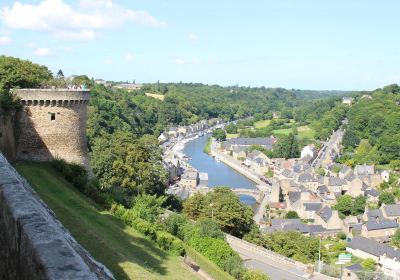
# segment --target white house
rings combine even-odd
[[[301,158],[304,158],[308,156],[312,158],[314,158],[316,156],[316,152],[314,148],[309,145],[308,145],[304,147],[301,152]]]

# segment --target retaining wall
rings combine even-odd
[[[0,152],[0,279],[27,279],[31,280],[42,279],[83,279],[114,279],[111,273],[105,266],[98,262],[81,246],[77,242],[58,220],[53,213],[36,194],[30,185],[16,171]]]

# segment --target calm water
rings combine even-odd
[[[204,172],[208,173],[209,179],[208,183],[209,187],[222,186],[227,186],[231,188],[244,188],[255,189],[255,183],[253,182],[223,163],[217,161],[202,151],[207,141],[207,139],[211,136],[207,135],[191,141],[186,144],[183,152],[192,159],[189,163],[200,172]],[[240,196],[241,201],[249,205],[255,204],[255,199],[249,196]]]

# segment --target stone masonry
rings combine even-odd
[[[88,90],[64,89],[16,89],[12,91],[21,101],[23,108],[17,113],[16,120],[16,160],[52,161],[55,158],[61,158],[69,162],[79,163],[89,169],[89,162],[87,154],[86,124],[87,116],[87,106],[90,95]]]
[[[52,279],[56,280],[69,279],[81,280],[92,279],[114,279],[112,274],[105,266],[99,263],[81,246],[75,240],[56,218],[54,214],[36,194],[29,184],[15,170],[7,161],[4,156],[0,153],[0,279],[27,279],[31,280],[42,279]]]

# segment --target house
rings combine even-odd
[[[347,216],[343,221],[343,232],[347,234],[353,234],[353,230],[358,231],[356,232],[361,232],[362,223],[357,216]]]
[[[385,170],[380,173],[381,177],[381,178],[384,182],[388,182],[389,181],[390,173],[386,170]]]
[[[366,207],[363,215],[362,216],[363,221],[368,222],[366,221],[371,221],[379,219],[384,219],[383,214],[381,209],[370,209],[367,207]]]
[[[302,148],[304,149],[301,150],[301,154],[300,158],[302,159],[306,157],[311,157],[309,158],[314,159],[316,156],[316,151],[313,146],[308,145]]]
[[[300,174],[300,175],[297,180],[298,183],[306,187],[311,190],[315,191],[317,189],[318,185],[318,179],[311,175],[311,174],[307,172]]]
[[[107,83],[108,82],[102,79],[97,79],[93,81],[95,82],[94,83],[97,85],[102,85],[106,87],[110,85]]]
[[[353,171],[350,167],[346,165],[342,165],[342,166],[338,174],[339,176],[339,178],[344,179],[349,176],[353,175]]]
[[[393,235],[399,226],[397,222],[393,220],[385,219],[378,219],[374,220],[370,219],[369,221],[365,223],[362,227],[361,234],[363,237],[370,238],[381,238],[386,239]]]
[[[233,158],[235,158],[237,160],[241,159],[245,159],[246,158],[246,154],[247,148],[245,147],[239,146],[232,148],[232,154]]]
[[[342,103],[347,105],[351,106],[354,100],[354,98],[352,97],[343,97],[342,99]]]
[[[280,231],[288,232],[290,231],[294,231],[302,233],[302,234],[310,236],[311,235],[321,235],[325,234],[326,230],[322,226],[318,225],[310,225],[302,223],[300,219],[272,219],[271,222],[271,226],[263,229],[264,234],[265,233],[270,233]]]
[[[199,187],[208,187],[208,173],[204,172],[199,172]]]
[[[387,219],[394,220],[397,222],[399,222],[400,218],[400,204],[391,204],[385,205],[384,203],[381,207],[382,213],[384,218]]]
[[[338,177],[327,177],[327,182],[326,184],[329,190],[333,193],[342,193],[343,190],[347,188],[347,181]]]
[[[370,258],[377,262],[384,274],[385,275],[390,277],[393,279],[400,279],[400,250],[392,247],[386,244],[383,244],[371,239],[360,236],[356,236],[348,244],[346,248],[347,251],[357,257],[364,259]]]
[[[368,165],[365,164],[361,165],[356,165],[354,170],[354,174],[357,175],[362,176],[369,175],[373,175],[375,173],[375,169],[374,165]]]
[[[197,171],[195,170],[186,170],[181,176],[181,178],[180,183],[181,187],[186,187],[191,189],[195,189],[197,187],[199,180],[199,176]]]
[[[175,137],[177,137],[179,133],[178,132],[178,128],[174,127],[171,127],[168,132],[167,134],[170,136]]]
[[[358,280],[360,279],[357,274],[358,272],[363,271],[364,271],[363,267],[358,263],[351,265],[344,268],[342,276],[343,280]]]
[[[138,90],[142,87],[142,84],[137,84],[134,82],[132,83],[122,83],[114,85],[115,88],[129,90],[127,91]]]
[[[316,214],[322,207],[322,203],[320,202],[310,202],[306,203],[303,203],[301,210],[297,212],[299,216],[303,219],[315,220],[314,219]]]
[[[164,143],[168,140],[168,136],[167,134],[163,132],[163,134],[162,132],[158,138],[158,140],[160,144]]]
[[[175,158],[173,158],[164,162],[164,165],[167,170],[168,174],[168,178],[170,183],[174,182],[178,180],[181,172],[180,173],[180,168],[181,168],[179,159]]]
[[[270,202],[273,203],[279,203],[281,194],[281,190],[280,183],[278,182],[274,182],[271,187]],[[286,202],[285,204],[285,209],[286,207]]]
[[[264,149],[271,150],[273,149],[273,146],[277,140],[275,137],[271,136],[272,137],[268,137],[248,138],[235,138],[225,141],[223,146],[228,150],[232,150],[235,147],[244,147],[248,148],[252,146],[253,145],[257,145],[263,147]]]
[[[325,206],[322,208],[316,213],[315,218],[315,223],[323,226],[324,228],[329,229],[341,229],[343,224],[342,220],[339,218],[338,211],[336,210],[332,210],[329,206]]]
[[[347,183],[347,185],[344,189],[348,195],[353,196],[351,197],[356,197],[364,194],[363,188],[364,184],[362,180],[360,178],[356,177],[354,179]]]

